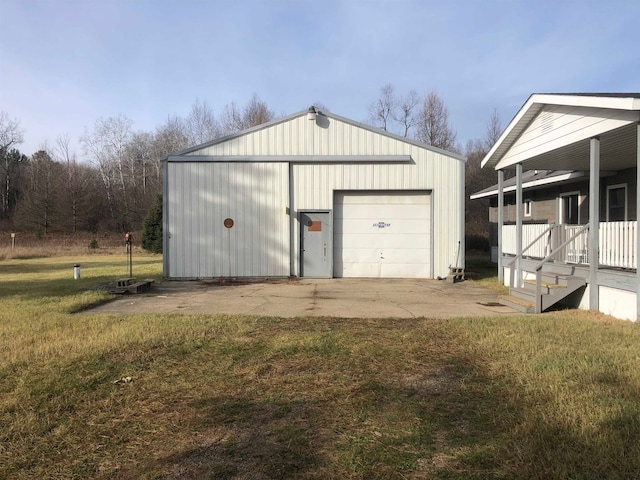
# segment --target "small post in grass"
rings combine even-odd
[[[132,272],[132,245],[133,237],[131,233],[127,232],[125,236],[126,249],[129,254],[129,277],[131,278],[133,277]]]
[[[15,241],[16,235],[15,233],[11,233],[11,248],[14,249],[15,249]]]

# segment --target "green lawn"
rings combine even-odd
[[[634,478],[640,470],[640,325],[582,312],[569,311],[537,316],[462,319],[360,320],[191,315],[146,315],[127,317],[82,313],[88,305],[105,301],[109,294],[88,289],[127,274],[123,255],[0,261],[0,478],[355,478],[500,478],[571,479]],[[158,256],[137,256],[134,276],[160,277],[161,261]],[[81,262],[83,279],[74,282],[72,265]]]

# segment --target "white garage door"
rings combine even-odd
[[[336,192],[334,200],[334,276],[339,277],[401,278],[431,278],[431,198],[428,193],[404,192]]]

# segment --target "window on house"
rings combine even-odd
[[[532,213],[532,203],[531,199],[527,199],[523,201],[524,211],[524,216],[527,217],[531,217]]]
[[[564,224],[575,225],[579,224],[579,192],[571,192],[560,196],[560,223]]]
[[[622,184],[620,185],[607,186],[607,221],[613,222],[614,221],[627,221],[627,184]]]

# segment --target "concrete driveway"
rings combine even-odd
[[[452,284],[444,281],[415,279],[302,279],[249,283],[223,283],[216,281],[165,281],[144,294],[122,296],[109,303],[87,311],[87,313],[131,314],[172,313],[240,314],[285,317],[310,316],[353,318],[410,318],[423,317],[442,318],[476,316],[512,315],[518,312],[507,307],[497,305],[497,294],[469,282]]]

